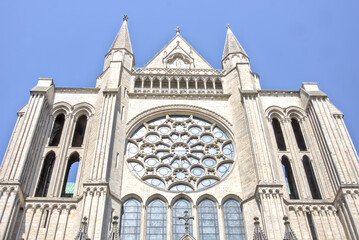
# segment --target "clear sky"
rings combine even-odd
[[[221,59],[226,33],[226,24],[230,24],[233,31],[250,58],[252,70],[261,76],[262,89],[298,90],[303,82],[318,82],[320,89],[329,95],[331,100],[345,115],[345,120],[355,145],[359,147],[358,101],[359,77],[358,63],[359,53],[359,1],[317,0],[303,1],[269,0],[224,0],[220,1],[206,0],[150,0],[109,1],[79,0],[14,1],[2,0],[0,4],[0,102],[1,106],[0,131],[0,158],[2,159],[17,118],[16,113],[29,99],[29,90],[36,85],[38,77],[53,77],[56,86],[77,87],[95,87],[96,78],[102,71],[104,57],[117,33],[122,23],[123,14],[128,14],[129,18],[128,24],[137,68],[142,66],[175,35],[175,27],[180,25],[182,36],[215,68],[221,68]]]

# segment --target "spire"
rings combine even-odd
[[[283,219],[285,222],[284,221],[285,229],[284,240],[297,240],[297,238],[294,233],[290,225],[290,222],[288,221],[288,217],[284,217]]]
[[[111,46],[110,50],[115,49],[124,49],[131,53],[132,55],[132,48],[130,40],[129,33],[127,25],[128,16],[126,15],[124,15],[123,22],[122,26],[115,39]]]
[[[259,219],[260,218],[256,217],[254,219],[255,222],[254,223],[255,226],[253,239],[256,240],[267,240],[267,238],[260,227]]]
[[[246,53],[238,41],[233,33],[230,28],[230,27],[229,23],[227,26],[227,31],[226,40],[222,57],[222,60],[226,58],[229,54],[240,53],[244,54],[247,58],[248,57]]]

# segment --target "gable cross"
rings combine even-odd
[[[185,228],[186,234],[189,234],[189,220],[194,220],[194,217],[193,216],[189,216],[188,213],[188,211],[184,211],[185,214],[184,217],[179,217],[180,220],[185,220]]]
[[[128,20],[128,16],[126,15],[125,16],[124,14],[123,21],[127,21]]]
[[[178,25],[176,28],[176,33],[179,34],[180,32],[180,27]]]

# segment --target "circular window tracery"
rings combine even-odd
[[[234,152],[234,148],[231,139],[215,124],[194,116],[182,115],[168,115],[147,122],[140,126],[128,140],[127,149],[127,161],[131,170],[136,176],[152,186],[165,190],[176,192],[190,192],[207,188],[212,186],[228,175],[233,166]]]

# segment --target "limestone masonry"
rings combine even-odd
[[[76,88],[56,87],[52,79],[40,78],[30,93],[30,100],[18,113],[18,119],[0,169],[0,239],[102,240],[109,239],[134,240],[174,240],[195,239],[199,240],[284,239],[359,239],[359,167],[357,154],[343,120],[343,114],[329,101],[328,96],[319,89],[316,83],[306,82],[297,91],[261,90],[259,76],[251,71],[249,57],[228,26],[222,61],[222,69],[213,69],[181,35],[178,27],[174,37],[142,68],[136,68],[125,15],[123,24],[105,58],[103,71],[97,78],[95,88]]]

